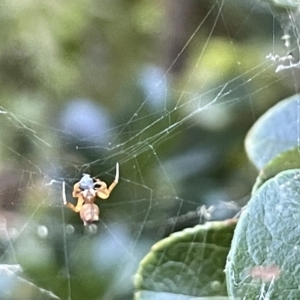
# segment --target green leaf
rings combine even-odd
[[[228,300],[230,299],[226,296],[221,296],[203,297],[193,297],[186,295],[181,295],[170,293],[157,292],[145,291],[141,291],[143,292],[139,292],[135,299],[144,300]]]
[[[236,223],[235,219],[219,222],[209,222],[203,225],[198,225],[173,234],[169,237],[162,240],[153,246],[151,250],[141,262],[135,278],[135,284],[137,292],[135,296],[136,300],[146,299],[150,300],[159,299],[176,299],[180,300],[191,299],[191,297],[205,297],[220,296],[227,296],[224,269],[234,230]]]
[[[0,264],[0,300],[25,299],[56,300],[61,298],[52,293],[52,292],[39,287],[25,278],[23,271],[20,265],[16,264]]]
[[[281,172],[285,170],[288,170],[300,168],[300,153],[298,149],[299,148],[294,148],[282,153],[281,153],[268,163],[260,172],[258,177],[252,190],[252,194],[266,181]]]
[[[297,121],[300,116],[300,95],[297,94],[280,102],[267,111],[253,126],[249,132],[245,141],[246,151],[251,160],[258,169],[262,169],[267,163],[281,153],[290,149],[298,146],[299,130],[299,122]]]
[[[237,225],[234,236],[226,267],[226,271],[229,296],[233,299],[270,299],[275,300],[296,299],[300,299],[300,291],[299,287],[300,277],[300,177],[300,169],[296,169],[282,172],[266,182],[254,195],[248,204],[247,208],[242,214]]]

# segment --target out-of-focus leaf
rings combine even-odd
[[[295,169],[300,168],[300,153],[297,147],[292,149],[285,152],[281,153],[268,163],[260,172],[258,177],[257,178],[252,190],[252,194],[266,181],[281,172],[285,170]]]
[[[297,8],[299,5],[299,1],[295,0],[263,0],[263,2],[266,2],[271,3],[277,6],[280,6],[286,8]]]
[[[267,163],[281,153],[297,146],[299,135],[298,111],[300,111],[300,95],[297,94],[280,102],[267,111],[252,127],[248,134],[245,142],[246,152],[251,160],[258,169],[262,169]]]
[[[141,262],[135,278],[135,284],[137,291],[134,299],[190,299],[194,297],[204,297],[223,296],[227,296],[224,269],[236,222],[230,220],[219,222],[209,222],[203,225],[198,225],[173,234],[169,237],[159,242],[153,246],[151,250]]]
[[[246,209],[242,214],[236,228],[226,267],[226,271],[228,287],[228,292],[232,299],[270,299],[274,300],[293,299],[300,299],[300,292],[299,287],[300,275],[299,271],[300,261],[300,243],[299,239],[300,233],[300,191],[299,187],[300,181],[300,169],[282,171],[273,178],[267,181],[253,196]]]
[[[0,264],[0,299],[4,300],[27,299],[39,299],[44,300],[61,299],[51,292],[37,286],[33,283],[26,279],[20,276],[23,273],[20,265],[12,265]]]
[[[179,295],[177,294],[175,295],[171,293],[156,292],[148,291],[142,291],[138,293],[138,296],[136,296],[137,299],[142,300],[228,300],[230,299],[226,296],[222,296],[204,297],[193,297],[186,295]]]

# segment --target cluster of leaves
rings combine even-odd
[[[283,299],[295,299],[300,297],[300,292],[298,287],[299,277],[299,257],[300,245],[299,241],[300,229],[300,191],[299,186],[300,176],[299,143],[300,125],[299,121],[300,111],[300,95],[295,95],[274,106],[256,122],[246,138],[246,150],[249,157],[254,164],[260,171],[252,192],[252,197],[244,209],[236,226],[234,221],[211,222],[174,234],[153,246],[151,252],[144,258],[136,275],[135,281],[137,290],[136,299],[173,299],[176,294],[176,299],[190,299],[191,296],[203,299],[227,299],[228,295],[233,299]]]

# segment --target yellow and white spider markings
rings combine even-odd
[[[67,201],[66,196],[65,187],[65,183],[63,180],[62,193],[63,204],[75,212],[80,214],[80,216],[85,226],[99,220],[99,207],[94,203],[97,197],[101,199],[107,199],[112,191],[118,183],[119,179],[119,165],[117,162],[116,167],[116,173],[115,178],[111,185],[108,188],[106,183],[97,178],[92,177],[88,174],[83,174],[83,175],[79,182],[75,183],[73,187],[72,196],[78,200],[76,206],[71,203]]]

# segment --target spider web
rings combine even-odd
[[[132,277],[141,259],[155,242],[175,231],[203,222],[202,205],[213,206],[212,218],[222,219],[236,212],[230,210],[226,204],[235,201],[236,206],[241,206],[248,197],[257,172],[247,162],[243,148],[244,137],[251,125],[266,109],[285,97],[297,92],[299,38],[295,14],[292,10],[281,11],[265,2],[255,1],[216,1],[197,4],[192,1],[177,4],[144,1],[127,6],[121,1],[111,4],[101,3],[110,10],[103,10],[95,4],[81,9],[78,1],[67,3],[60,20],[66,28],[72,23],[71,33],[83,44],[68,40],[64,31],[56,37],[66,42],[71,52],[78,47],[81,61],[64,62],[63,69],[54,49],[49,49],[56,30],[49,16],[55,7],[39,5],[50,25],[54,33],[43,40],[39,52],[30,48],[38,31],[33,31],[26,40],[23,32],[16,34],[12,55],[6,47],[0,48],[1,62],[4,66],[1,75],[21,81],[22,77],[8,73],[16,62],[28,77],[25,61],[36,58],[34,73],[41,74],[38,83],[44,88],[38,89],[33,78],[26,79],[31,86],[25,90],[20,82],[8,83],[2,94],[0,112],[1,194],[0,229],[0,296],[5,299],[132,299]],[[67,200],[75,204],[71,194],[73,186],[85,172],[108,183],[113,183],[116,162],[120,164],[120,181],[107,201],[96,201],[100,208],[100,223],[84,227],[78,215],[62,206],[62,182],[66,182]],[[24,7],[7,6],[7,19],[14,25],[13,12],[22,20],[27,18],[27,9],[31,4],[25,1]],[[92,22],[81,26],[91,29],[90,36],[76,36],[80,19],[90,17]],[[155,53],[161,49],[165,56],[158,58],[148,51],[148,42]],[[75,26],[66,9],[71,8],[78,21]],[[138,57],[122,60],[122,52],[131,57],[138,50]],[[9,89],[17,83],[21,91],[13,93]],[[186,16],[193,16],[193,21],[187,22]],[[132,41],[139,41],[139,51]],[[73,64],[82,66],[74,71]],[[61,76],[55,77],[57,71],[62,71]],[[131,16],[134,24],[127,24]]]

